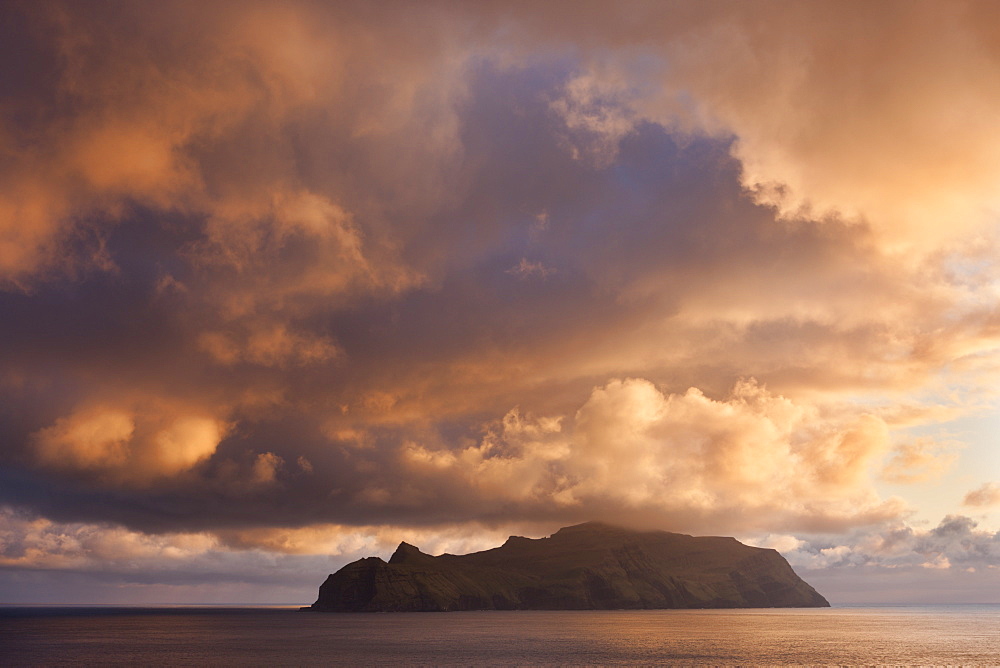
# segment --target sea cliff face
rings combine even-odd
[[[547,539],[510,538],[503,546],[474,554],[430,556],[402,542],[388,562],[376,557],[361,559],[330,575],[320,588],[318,600],[305,610],[338,612],[441,611],[501,609],[660,609],[679,608],[828,607],[827,600],[795,574],[785,559],[774,550],[746,546],[732,538],[698,537],[660,531],[642,532],[591,522],[562,529]]]

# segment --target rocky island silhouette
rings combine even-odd
[[[512,536],[500,547],[470,554],[430,556],[403,541],[387,563],[378,557],[364,558],[344,566],[321,585],[317,601],[303,610],[326,612],[391,612],[404,611],[637,609],[787,607],[829,607],[827,600],[796,574],[786,560],[775,550],[748,546],[728,537],[699,537],[663,531],[636,531],[595,521],[567,527],[546,538],[534,539]]]

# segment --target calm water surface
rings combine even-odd
[[[936,607],[745,610],[471,612],[451,613],[322,614],[279,608],[0,608],[0,666],[45,665],[243,665],[487,665],[733,665],[764,664],[833,665],[884,664],[907,665],[1000,665],[1000,606],[940,606]]]

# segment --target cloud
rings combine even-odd
[[[65,4],[12,7],[5,13],[35,40],[24,45],[46,69],[39,78],[48,86],[17,90],[21,97],[5,107],[3,127],[12,140],[0,203],[0,277],[8,286],[28,288],[50,275],[61,275],[76,266],[92,267],[101,242],[137,203],[164,212],[209,215],[204,253],[242,263],[273,229],[271,249],[290,233],[323,240],[328,275],[315,268],[295,281],[315,281],[319,289],[339,288],[356,270],[347,259],[357,258],[357,238],[338,222],[347,215],[337,201],[348,194],[341,165],[317,164],[312,174],[299,174],[289,136],[322,124],[330,128],[313,150],[332,151],[352,141],[370,148],[371,169],[390,168],[394,180],[416,170],[432,176],[430,165],[452,153],[453,118],[438,104],[431,115],[419,109],[427,78],[435,77],[435,89],[448,101],[446,62],[437,61],[433,47],[418,59],[352,37],[350,12],[309,10],[307,5],[285,8],[255,2],[238,8],[225,2],[208,9],[173,2],[151,11],[133,7],[113,12]],[[409,157],[399,152],[391,165],[382,163],[383,144],[420,126],[426,137]],[[48,103],[50,111],[27,123],[21,109]],[[346,74],[363,66],[370,74],[364,87],[356,87]],[[302,187],[304,177],[332,182],[333,188]],[[382,261],[380,272],[407,273]],[[386,25],[384,38],[401,27]],[[410,192],[424,198],[430,188]]]
[[[348,558],[378,555],[385,557],[390,555],[402,540],[416,546],[426,553],[436,555],[445,553],[462,554],[493,548],[503,543],[509,535],[507,527],[486,527],[473,523],[429,528],[410,528],[390,526],[375,526],[359,527],[328,524],[297,528],[265,528],[221,531],[218,536],[223,545],[231,549],[261,549],[280,554],[329,555]]]
[[[220,364],[231,365],[242,361],[263,366],[300,366],[321,364],[335,359],[342,353],[336,344],[327,338],[309,334],[298,334],[289,331],[286,325],[278,324],[268,327],[254,322],[255,329],[248,333],[231,336],[219,331],[204,332],[199,337],[199,347]]]
[[[617,156],[621,140],[635,130],[636,121],[634,112],[629,103],[632,93],[624,83],[625,79],[603,73],[598,74],[586,73],[575,76],[565,84],[563,94],[552,101],[549,106],[562,120],[569,132],[567,143],[572,157],[577,160],[584,160],[598,169],[612,164]]]
[[[108,524],[58,523],[3,506],[0,510],[0,575],[6,602],[65,604],[69,599],[108,604],[145,602],[151,604],[168,602],[207,603],[307,603],[315,597],[316,574],[338,568],[341,563],[324,556],[277,555],[256,550],[229,549],[215,536],[195,532],[147,534]]]
[[[809,569],[851,569],[863,567],[889,570],[898,569],[949,569],[973,572],[1000,568],[1000,534],[977,528],[977,523],[970,518],[958,515],[951,515],[944,518],[938,526],[929,530],[921,530],[903,526],[897,526],[869,532],[858,532],[851,535],[846,544],[832,545],[829,539],[801,540],[794,544],[788,541],[782,553],[794,566]],[[778,538],[769,538],[769,542],[774,543]]]
[[[424,530],[387,526],[354,527],[330,525],[301,528],[264,528],[224,531],[215,534],[200,532],[148,534],[105,523],[59,523],[5,506],[0,506],[0,582],[4,583],[5,603],[42,602],[61,603],[81,595],[91,602],[117,603],[141,600],[155,603],[173,600],[222,603],[261,602],[305,604],[313,600],[324,573],[335,571],[350,561],[376,554],[387,559],[403,539],[434,555],[446,552],[462,554],[500,545],[508,535],[506,528],[475,525],[436,527]]]
[[[942,444],[930,439],[925,438],[898,445],[893,451],[892,457],[883,468],[881,474],[883,479],[895,483],[910,484],[940,477],[954,464],[958,457],[955,444]]]
[[[682,131],[735,135],[733,153],[743,165],[743,183],[760,198],[790,215],[832,213],[867,221],[885,240],[897,246],[925,252],[983,227],[997,203],[991,188],[1000,143],[981,139],[991,136],[988,111],[1000,92],[994,78],[998,63],[989,4],[937,5],[838,3],[792,4],[776,2],[761,7],[722,2],[683,12],[649,6],[637,10],[638,18],[612,17],[595,5],[559,26],[555,11],[537,11],[535,27],[541,35],[589,46],[590,67],[580,77],[588,90],[621,87],[621,81],[657,81],[609,111],[591,119],[630,115],[637,120],[648,119]]]
[[[257,455],[253,467],[253,481],[260,484],[269,484],[275,482],[278,470],[284,465],[284,461],[281,457],[270,452]]]
[[[985,483],[975,490],[969,492],[963,500],[963,504],[967,506],[978,506],[987,507],[1000,503],[1000,486],[996,483]]]
[[[528,279],[532,277],[536,277],[543,279],[555,273],[555,269],[546,266],[540,262],[534,261],[530,261],[523,257],[518,264],[508,269],[506,273],[513,275],[522,280]]]
[[[216,544],[212,537],[195,534],[182,534],[151,536],[111,526],[73,524],[63,525],[3,507],[2,565],[8,568],[18,566],[46,569],[71,567],[96,570],[106,568],[108,563],[133,568],[139,562],[157,561],[178,564],[211,550]]]
[[[131,438],[135,427],[132,415],[121,411],[96,408],[61,419],[54,425],[38,433],[39,452],[42,459],[55,464],[88,468],[103,468],[121,466],[126,458],[126,445]]]
[[[835,605],[870,604],[925,604],[929,601],[949,603],[990,603],[995,601],[995,580],[1000,564],[1000,534],[980,527],[972,518],[950,514],[932,529],[916,528],[895,522],[883,526],[836,535],[773,535],[741,539],[749,544],[778,549],[796,570],[815,587],[826,594]]]
[[[694,387],[683,394],[664,394],[645,379],[624,379],[594,389],[586,403],[571,417],[531,418],[514,409],[479,443],[459,451],[430,449],[414,442],[404,446],[401,455],[412,474],[466,491],[469,496],[572,510],[573,516],[625,516],[684,530],[743,530],[778,525],[808,529],[878,522],[903,511],[899,500],[881,501],[871,487],[867,471],[889,448],[886,425],[876,417],[863,414],[826,421],[817,411],[774,395],[751,380],[738,383],[727,400],[712,400]]]
[[[636,2],[625,13],[588,3],[377,5],[260,2],[107,6],[59,2],[4,6],[0,30],[0,312],[0,498],[58,526],[110,527],[143,536],[210,535],[245,550],[307,551],[309,541],[333,547],[349,532],[465,530],[470,545],[500,527],[540,529],[596,516],[700,533],[712,531],[846,532],[899,519],[924,502],[919,490],[976,447],[910,438],[902,431],[989,408],[995,403],[1000,336],[994,220],[997,175],[995,10],[989,4],[711,3],[692,7]],[[911,485],[907,501],[879,496],[875,480]],[[848,543],[831,541],[821,559],[859,558]],[[960,564],[962,555],[947,550],[922,561],[935,566]],[[966,504],[989,507],[990,485],[968,494]]]
[[[352,216],[324,196],[309,192],[278,192],[260,201],[221,201],[216,203],[205,227],[205,238],[191,249],[192,259],[210,285],[205,295],[229,318],[236,319],[263,310],[287,310],[297,302],[311,298],[341,300],[357,293],[385,291],[390,293],[412,286],[421,280],[419,275],[398,266],[390,258],[382,257],[376,263],[367,251],[362,231],[353,223]]]
[[[130,485],[145,483],[150,477],[175,475],[186,471],[213,455],[219,443],[229,429],[229,425],[197,408],[153,402],[121,406],[107,405],[84,406],[33,435],[37,456],[42,465],[55,470],[92,474]]]

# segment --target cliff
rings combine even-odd
[[[363,558],[330,575],[320,588],[317,602],[303,610],[349,612],[372,611],[441,611],[497,609],[658,609],[679,608],[828,607],[827,600],[796,575],[785,559],[774,550],[747,546],[732,538],[698,537],[660,531],[642,532],[591,522],[562,529],[547,539],[510,538],[500,547],[472,554],[431,556],[404,542],[400,544],[388,563],[377,557]]]

